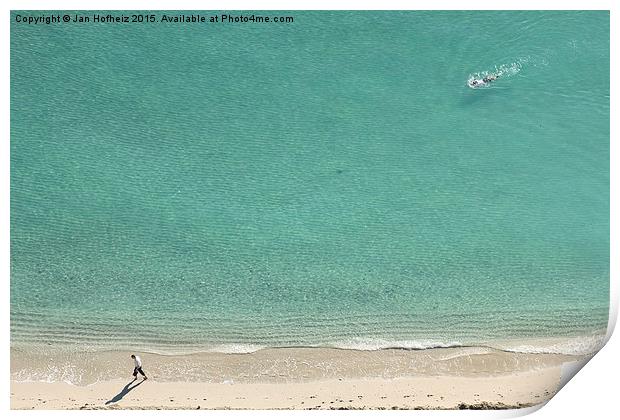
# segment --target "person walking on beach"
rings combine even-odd
[[[132,353],[131,358],[134,359],[135,367],[133,372],[134,380],[137,379],[137,374],[139,373],[143,376],[144,380],[148,379],[143,370],[142,369],[142,363],[140,357],[133,354]]]

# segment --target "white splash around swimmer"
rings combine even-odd
[[[529,60],[526,58],[524,59],[520,59],[512,63],[506,64],[496,65],[492,71],[487,70],[474,73],[469,75],[467,82],[468,87],[476,89],[478,88],[487,87],[493,82],[497,80],[497,79],[511,77],[519,73],[523,67]]]

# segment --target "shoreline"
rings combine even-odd
[[[487,347],[451,347],[420,350],[386,349],[382,350],[355,350],[324,348],[280,348],[264,349],[249,353],[211,353],[207,352],[184,355],[161,355],[154,353],[134,352],[142,357],[145,372],[156,381],[165,382],[185,381],[211,383],[291,383],[335,379],[381,378],[388,379],[413,376],[496,376],[560,366],[565,363],[578,361],[589,356],[552,353],[533,353],[497,350]],[[127,377],[133,370],[133,361],[128,357],[131,353],[123,351],[86,351],[41,346],[43,347],[11,347],[11,380],[19,382],[62,382],[81,386]]]
[[[187,355],[166,356],[150,353],[140,353],[148,380],[131,382],[133,365],[128,353],[123,351],[64,352],[57,349],[47,349],[44,353],[11,347],[11,409],[197,409],[342,409],[507,409],[527,407],[547,402],[558,391],[564,365],[585,360],[591,355],[574,355],[502,351],[483,347],[466,347],[407,350],[394,349],[370,351],[321,348],[266,349],[244,354],[206,353]]]
[[[597,352],[604,344],[607,331],[606,328],[567,335],[547,335],[539,336],[483,339],[475,342],[452,340],[413,340],[361,338],[317,344],[277,345],[238,343],[203,344],[189,347],[177,344],[169,348],[153,344],[136,343],[130,344],[108,342],[104,345],[82,341],[61,342],[39,339],[35,341],[23,341],[11,337],[11,350],[31,350],[42,351],[63,349],[67,351],[102,352],[118,351],[147,353],[162,356],[191,356],[206,353],[237,354],[249,354],[267,350],[290,350],[301,349],[318,350],[322,349],[337,350],[368,351],[396,350],[417,351],[424,350],[470,348],[487,348],[493,351],[502,351],[523,353],[550,354],[584,355]]]

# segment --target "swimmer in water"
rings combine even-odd
[[[484,76],[482,80],[479,80],[475,79],[470,81],[469,83],[471,87],[477,87],[484,86],[488,84],[493,81],[497,80],[500,77],[497,75],[486,75],[488,76]]]
[[[488,75],[483,78],[483,82],[485,83],[489,83],[489,82],[497,80],[499,77],[500,76],[492,75]]]

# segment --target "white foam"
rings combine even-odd
[[[209,349],[206,351],[212,352],[232,354],[240,354],[253,353],[259,350],[266,348],[265,346],[248,344],[224,344]]]
[[[594,335],[590,336],[584,336],[564,338],[547,338],[516,340],[494,342],[488,346],[502,350],[523,353],[529,353],[533,354],[540,353],[549,353],[571,355],[588,355],[597,352],[603,346],[605,339],[605,335]]]
[[[471,82],[475,80],[481,80],[490,75],[494,75],[500,78],[506,78],[514,76],[520,72],[526,64],[527,64],[531,61],[530,57],[526,57],[515,60],[514,62],[496,65],[494,66],[493,70],[485,70],[476,72],[469,75],[467,83],[471,88]],[[482,86],[488,86],[486,84]]]
[[[518,62],[507,64],[503,64],[495,68],[495,74],[500,77],[508,77],[513,76],[517,74],[521,71],[522,67],[522,63]]]
[[[354,339],[327,344],[327,346],[341,349],[362,350],[402,349],[413,350],[417,350],[439,348],[445,348],[458,347],[462,346],[462,343],[455,341],[446,342],[434,340],[391,340],[368,338],[354,338]]]
[[[59,366],[61,367],[51,366],[45,370],[36,372],[32,370],[23,369],[11,375],[11,379],[17,382],[32,382],[55,383],[60,382],[72,385],[77,385],[82,383],[82,375],[80,369],[72,365]]]

